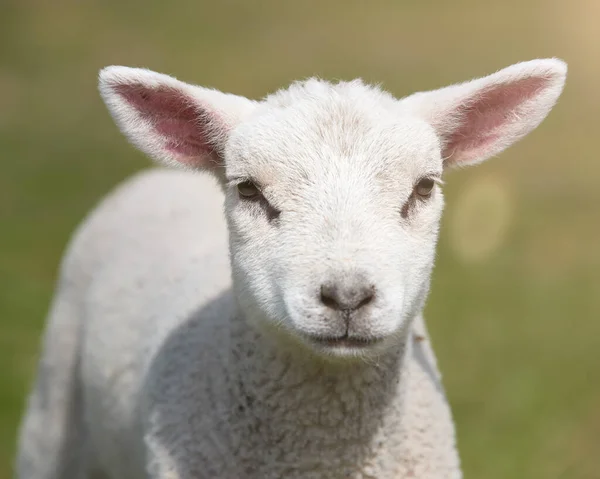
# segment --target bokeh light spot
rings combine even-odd
[[[509,187],[500,179],[496,177],[488,177],[480,178],[476,177],[464,186],[464,189],[453,206],[450,221],[450,243],[455,254],[464,261],[472,263],[485,261],[499,249],[505,241],[510,225],[512,213],[512,194]]]

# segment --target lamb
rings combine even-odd
[[[359,80],[335,83],[314,79],[298,82],[259,101],[192,85],[145,69],[112,66],[100,71],[100,93],[119,127],[132,143],[160,164],[176,168],[144,171],[120,186],[97,207],[78,229],[65,255],[46,330],[40,366],[20,432],[17,476],[22,479],[156,479],[385,478],[457,479],[462,477],[452,418],[422,314],[430,283],[443,201],[441,176],[445,170],[477,163],[495,155],[536,128],[555,105],[566,81],[567,65],[559,59],[541,59],[515,64],[485,77],[399,99]]]

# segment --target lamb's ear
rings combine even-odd
[[[254,108],[254,102],[246,98],[188,84],[169,76],[144,69],[114,66],[102,69],[99,75],[99,88],[102,97],[118,126],[133,144],[159,163],[194,169],[211,169],[221,165],[224,144],[231,129]]]
[[[440,139],[445,166],[459,166],[477,163],[497,154],[526,135],[538,126],[554,106],[563,89],[567,72],[567,64],[557,59],[539,59],[513,65],[488,76],[437,90],[417,93],[401,100],[401,105],[427,121],[436,131]]]

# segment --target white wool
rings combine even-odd
[[[462,477],[451,415],[421,312],[428,294],[443,203],[440,177],[446,168],[476,163],[495,155],[537,127],[557,101],[565,81],[566,65],[558,59],[523,62],[484,78],[400,99],[358,80],[333,84],[315,79],[296,83],[258,102],[185,83],[148,70],[109,66],[100,75],[100,92],[120,128],[136,146],[164,165],[211,172],[216,179],[193,171],[155,170],[137,175],[106,198],[79,228],[66,254],[48,324],[38,377],[22,427],[17,468],[20,479],[99,478],[105,479],[376,478],[458,479]]]

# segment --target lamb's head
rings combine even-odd
[[[117,123],[135,145],[161,163],[211,171],[225,190],[234,284],[242,310],[254,324],[266,325],[318,353],[335,355],[376,354],[401,340],[412,318],[422,309],[428,290],[443,203],[440,178],[446,168],[477,163],[493,156],[534,129],[545,118],[562,91],[567,66],[559,60],[549,59],[519,63],[486,77],[397,100],[378,89],[356,81],[333,84],[314,79],[295,84],[258,102],[181,82],[171,77],[141,69],[110,67],[100,72],[100,91]]]

